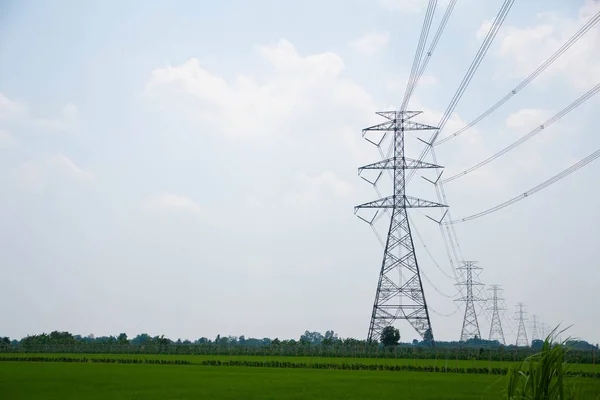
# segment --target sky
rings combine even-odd
[[[297,339],[305,330],[333,330],[343,337],[366,338],[383,250],[369,226],[354,215],[353,206],[378,198],[376,190],[357,176],[357,167],[380,160],[377,149],[361,137],[361,129],[383,121],[374,112],[397,109],[402,101],[427,4],[425,0],[233,1],[1,1],[0,6],[0,255],[0,335],[15,338],[55,330],[100,336],[143,333],[191,340],[222,335]],[[507,343],[516,340],[515,304],[524,302],[529,320],[535,315],[548,326],[571,326],[567,335],[600,342],[599,294],[600,220],[597,161],[531,197],[482,218],[454,226],[463,259],[479,261],[481,283],[502,285],[505,302],[503,317]],[[516,2],[440,136],[452,134],[506,95],[600,10],[599,1]],[[600,82],[600,29],[597,25],[530,84],[490,116],[456,138],[435,148],[446,178],[480,162],[526,134]],[[596,95],[529,141],[473,173],[444,185],[453,219],[468,216],[517,196],[599,149],[600,96]],[[449,23],[407,108],[424,112],[414,120],[434,125],[440,121],[503,1],[458,0]],[[458,340],[463,312],[439,227],[423,215],[440,216],[423,210],[411,212],[411,224],[421,237],[415,244],[436,340]],[[409,194],[436,201],[435,189],[417,175],[408,188]],[[478,303],[482,337],[490,333],[487,305]],[[417,158],[424,146],[412,135],[407,142],[407,156]],[[397,323],[404,342],[417,336],[404,320]],[[432,27],[435,31],[448,2],[439,0]],[[392,189],[384,183],[380,190],[385,196]]]

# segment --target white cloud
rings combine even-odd
[[[490,29],[492,26],[492,20],[485,20],[480,26],[476,33],[476,37],[479,41],[483,40],[488,33]]]
[[[26,108],[24,104],[17,101],[11,100],[4,95],[4,94],[0,92],[0,120],[5,119],[11,119],[16,118],[21,116],[26,113]]]
[[[263,205],[263,203],[258,196],[251,194],[246,197],[246,203],[249,208],[261,208]]]
[[[68,103],[61,109],[61,115],[55,118],[42,118],[33,116],[28,110],[26,104],[18,101],[11,100],[0,92],[0,121],[19,120],[36,127],[41,128],[46,131],[67,131],[73,128],[76,121],[78,112],[76,107],[73,103]]]
[[[426,9],[428,5],[428,0],[379,0],[379,4],[381,7],[391,11],[398,11],[408,13],[418,13]],[[439,0],[437,3],[437,7],[442,6],[447,6],[450,0]]]
[[[32,122],[45,130],[52,131],[66,131],[70,130],[73,126],[76,120],[78,112],[76,107],[73,103],[68,103],[62,108],[60,117],[51,119],[41,118],[37,118]]]
[[[339,121],[342,114],[344,123],[361,127],[361,119],[376,109],[369,95],[359,86],[341,76],[344,66],[342,59],[334,53],[328,52],[305,56],[300,56],[292,44],[282,39],[276,45],[260,46],[256,49],[269,68],[269,73],[260,80],[249,74],[239,74],[230,81],[203,68],[199,60],[193,58],[180,65],[154,69],[147,84],[146,94],[153,104],[167,114],[179,118],[193,118],[209,127],[208,131],[220,133],[236,138],[281,137],[302,126],[312,123],[325,130],[328,122]],[[312,131],[313,127],[302,132]]]
[[[0,148],[5,148],[11,146],[13,142],[13,139],[10,133],[6,130],[0,128]]]
[[[496,40],[499,44],[499,56],[506,60],[507,67],[501,68],[509,73],[521,77],[529,75],[560,47],[596,13],[600,10],[600,2],[587,0],[576,19],[567,18],[555,13],[537,14],[535,23],[526,27],[506,26],[501,29]],[[596,25],[588,31],[585,35],[550,66],[535,82],[542,82],[549,79],[560,78],[580,89],[589,88],[600,80],[600,26]]]
[[[384,50],[387,46],[389,42],[390,36],[388,32],[383,33],[371,33],[367,34],[360,38],[352,42],[351,41],[351,46],[357,51],[363,55],[372,56],[379,53]]]
[[[191,198],[181,195],[169,193],[162,193],[149,198],[144,201],[144,206],[147,210],[160,211],[181,211],[197,215],[202,214],[203,210],[201,206],[193,200]]]
[[[63,155],[57,155],[48,159],[48,165],[51,167],[60,169],[69,173],[69,175],[82,179],[89,179],[93,176],[88,172],[77,166],[72,160],[67,157]]]
[[[73,179],[81,181],[90,181],[94,176],[89,172],[76,165],[71,159],[61,154],[46,157],[38,161],[25,163],[16,169],[16,177],[24,186],[34,190],[39,190],[50,184],[53,179],[57,178],[64,178]]]
[[[536,108],[529,108],[520,110],[509,115],[506,120],[506,124],[507,128],[519,131],[516,133],[522,134],[527,133],[524,131],[529,131],[535,128],[548,119],[550,113],[548,110]]]
[[[400,92],[404,93],[408,81],[408,77],[404,78],[396,78],[387,80],[385,86],[387,91],[394,92]],[[435,85],[437,83],[437,79],[433,76],[429,75],[423,75],[419,80],[418,87]]]
[[[427,0],[379,0],[380,6],[389,10],[394,11],[399,11],[409,13],[417,13],[427,6]]]
[[[299,174],[297,178],[297,189],[293,192],[285,196],[284,203],[295,206],[304,207],[323,203],[332,198],[340,198],[347,197],[353,193],[351,186],[333,173],[328,171],[314,176],[310,176],[306,174]]]

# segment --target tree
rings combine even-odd
[[[137,336],[131,340],[131,344],[138,345],[142,345],[149,344],[152,342],[152,338],[146,333],[142,333]]]
[[[400,335],[399,330],[390,325],[386,327],[382,330],[380,338],[381,342],[384,346],[392,346],[397,344],[400,339]]]
[[[219,345],[224,346],[228,344],[229,342],[229,338],[227,337],[219,337],[218,340],[215,340],[215,343]]]
[[[300,338],[300,342],[304,344],[308,344],[317,345],[321,343],[324,338],[324,336],[319,332],[314,331],[316,332],[305,331],[305,332]]]
[[[164,335],[160,335],[162,336],[156,336],[153,338],[152,339],[152,344],[157,345],[163,347],[170,345],[172,343],[170,339],[164,337]]]
[[[279,339],[277,338],[276,338],[270,343],[275,346],[279,346],[281,343]]]
[[[330,331],[326,331],[324,338],[321,342],[322,345],[329,346],[334,344],[340,340],[337,334],[332,330],[328,330]]]
[[[121,333],[117,338],[117,340],[118,344],[123,345],[129,344],[128,338],[126,334],[127,333]]]
[[[536,351],[542,350],[544,343],[545,342],[539,339],[536,339],[532,341],[531,348]]]
[[[428,329],[424,332],[423,339],[424,337],[424,342],[428,343],[432,343],[433,341],[433,336],[431,330],[432,329]]]

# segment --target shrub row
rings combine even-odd
[[[430,366],[404,365],[370,364],[354,363],[301,363],[274,361],[262,361],[228,360],[224,361],[216,360],[203,360],[200,365],[219,366],[235,366],[258,367],[289,368],[302,368],[321,369],[344,370],[360,370],[383,371],[406,371],[429,372],[456,373],[483,374],[490,374],[503,375],[508,372],[508,368],[467,368],[445,367]]]
[[[84,358],[60,357],[49,357],[33,356],[31,357],[0,357],[0,361],[19,361],[42,362],[89,362],[88,358],[82,357]]]
[[[81,358],[63,357],[43,357],[38,356],[34,357],[0,357],[0,361],[8,361],[53,362],[81,362],[104,363],[135,364],[155,364],[178,365],[183,365],[190,364],[190,361],[184,360],[140,359],[105,358],[91,358],[89,359],[85,357]]]
[[[469,367],[465,368],[447,367],[408,365],[369,364],[355,363],[311,363],[279,361],[275,360],[269,361],[229,360],[202,360],[199,365],[210,366],[229,366],[252,367],[283,368],[298,368],[342,370],[396,371],[432,372],[445,373],[506,375],[509,368],[481,368]],[[0,357],[0,361],[60,362],[78,362],[134,364],[188,365],[193,363],[187,360],[141,359],[107,358],[98,358],[48,357],[32,356],[34,357]],[[600,372],[566,371],[566,376],[600,379]]]
[[[104,344],[100,343],[90,344],[81,343],[70,345],[51,344],[43,345],[22,345],[0,346],[0,353],[83,353],[106,354],[153,354],[194,355],[247,355],[270,356],[293,356],[363,358],[429,359],[503,361],[523,361],[537,351],[530,348],[502,348],[452,347],[439,346],[434,348],[404,345],[386,348],[374,346],[317,345],[283,345],[255,346],[206,344],[196,345],[160,345]],[[598,356],[595,351],[572,350],[565,354],[565,362],[573,363],[596,364]]]
[[[507,375],[509,368],[481,368],[469,367],[465,368],[409,365],[366,364],[356,363],[300,363],[276,361],[258,361],[236,360],[203,360],[200,365],[211,366],[232,366],[255,367],[288,368],[301,368],[320,369],[345,370],[395,371],[435,372],[444,373],[479,374]],[[565,375],[590,378],[600,378],[600,373],[591,372],[567,371]]]
[[[109,363],[132,364],[153,364],[176,365],[184,365],[191,364],[190,361],[184,360],[176,360],[154,359],[131,359],[109,358],[93,358],[88,361],[95,363]]]

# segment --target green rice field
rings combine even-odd
[[[380,358],[355,358],[333,357],[287,356],[263,356],[225,355],[188,355],[166,354],[98,354],[64,353],[57,354],[41,353],[0,353],[0,359],[7,357],[63,357],[97,359],[107,358],[116,359],[183,360],[188,361],[192,364],[198,364],[206,360],[213,360],[226,361],[230,360],[243,361],[275,361],[295,363],[347,363],[351,364],[356,363],[363,364],[433,366],[440,368],[508,368],[518,363],[511,361],[466,360],[444,359],[402,359]],[[592,372],[600,373],[600,364],[570,364],[569,369],[573,371]]]
[[[491,376],[427,374],[415,372],[398,374],[367,371],[339,371],[300,369],[274,369],[231,367],[220,368],[195,366],[99,364],[7,362],[0,364],[0,391],[5,399],[176,399],[200,398],[221,399],[272,399],[279,398],[302,399],[382,399],[394,397],[408,399],[480,399],[487,388],[490,394],[488,398],[501,398],[502,385],[493,386],[500,378]]]
[[[390,398],[413,399],[502,399],[507,377],[494,375],[416,372],[325,370],[318,370],[306,368],[270,368],[222,366],[217,367],[197,365],[204,360],[262,360],[277,359],[295,363],[322,362],[349,362],[360,361],[337,358],[226,356],[135,355],[110,355],[110,358],[131,359],[137,357],[141,359],[186,360],[193,364],[186,365],[112,364],[86,362],[82,363],[66,362],[0,361],[0,399],[195,399],[199,398],[216,399],[274,399],[279,398],[302,399],[385,399]],[[600,379],[572,378],[581,389],[581,399],[600,399]],[[401,360],[361,359],[360,363],[436,363],[436,360]],[[46,357],[103,358],[107,355],[59,354],[42,354]],[[470,361],[462,361],[465,367],[472,365]],[[577,365],[577,367],[594,367],[587,365]],[[23,358],[31,355],[22,353]]]

